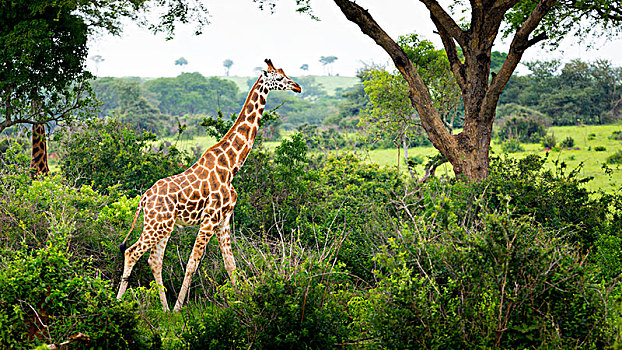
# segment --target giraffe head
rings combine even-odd
[[[270,90],[290,90],[299,93],[301,92],[301,87],[287,76],[282,69],[276,69],[273,65],[270,59],[266,59],[265,61],[268,66],[267,70],[262,71],[264,85]]]

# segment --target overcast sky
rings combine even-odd
[[[179,27],[173,40],[166,41],[164,35],[156,35],[131,23],[127,24],[121,36],[102,35],[92,40],[89,45],[89,57],[100,55],[105,59],[97,66],[89,59],[87,68],[98,76],[129,76],[152,77],[177,76],[183,70],[173,63],[180,57],[185,57],[189,64],[183,68],[184,72],[199,72],[206,76],[222,76],[225,72],[223,61],[230,58],[234,63],[229,75],[242,76],[255,75],[254,67],[264,67],[263,59],[270,58],[289,75],[295,76],[305,74],[322,75],[327,72],[319,61],[321,56],[335,56],[339,58],[331,67],[332,73],[352,77],[364,63],[389,64],[389,56],[343,15],[332,0],[312,0],[313,11],[322,21],[315,21],[304,15],[295,13],[292,1],[280,1],[274,14],[261,10],[250,0],[207,1],[211,23],[205,27],[202,36],[193,35],[193,26]],[[434,27],[424,6],[413,0],[357,0],[358,4],[368,9],[377,22],[395,39],[400,35],[416,32],[422,37],[433,41],[437,46],[441,46],[438,36],[433,33]],[[589,61],[599,58],[608,59],[616,66],[622,66],[622,40],[598,43],[595,48],[587,52],[582,44],[572,44],[572,38],[562,45],[564,52],[551,52],[536,48],[529,48],[523,60],[558,58],[567,61],[575,57]],[[507,45],[501,44],[494,49],[501,51],[507,50]],[[299,68],[307,63],[310,69],[306,73]]]

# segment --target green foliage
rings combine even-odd
[[[607,163],[612,164],[622,164],[622,150],[618,150],[607,158]]]
[[[389,199],[394,190],[400,186],[402,179],[394,171],[363,163],[353,156],[330,157],[324,161],[307,161],[305,140],[300,134],[290,140],[285,140],[273,155],[264,150],[253,151],[234,181],[238,194],[235,219],[237,228],[243,232],[251,232],[256,236],[278,237],[284,233],[298,232],[302,242],[311,246],[323,245],[327,237],[348,237],[339,251],[339,260],[346,264],[347,269],[364,278],[371,277],[371,263],[369,259],[376,243],[393,224],[394,213]]]
[[[610,137],[608,138],[615,140],[621,140],[622,142],[622,131],[614,131]]]
[[[57,120],[71,120],[81,113],[92,108],[94,102],[89,96],[86,82],[90,74],[84,71],[83,63],[87,55],[87,39],[88,29],[84,19],[76,14],[78,5],[74,2],[22,1],[1,2],[0,9],[0,22],[4,24],[0,29],[0,97],[4,106],[0,111],[0,132],[6,128],[25,121],[47,122]]]
[[[606,293],[603,287],[595,287],[590,269],[582,264],[585,255],[559,238],[557,232],[544,230],[528,218],[513,218],[506,212],[501,211],[482,215],[473,222],[465,224],[459,217],[452,217],[450,227],[443,228],[424,218],[416,219],[411,230],[403,230],[399,239],[391,240],[376,257],[378,285],[372,289],[368,300],[356,300],[359,318],[356,322],[368,325],[368,329],[380,347],[406,349],[429,348],[510,348],[574,347],[578,345],[600,347],[612,341],[608,326],[599,315],[605,314],[607,306],[600,293]]]
[[[547,124],[544,120],[536,115],[529,115],[517,116],[513,115],[502,121],[502,125],[497,135],[501,140],[505,141],[513,139],[526,143],[528,142],[537,143],[546,135]]]
[[[559,61],[537,61],[526,64],[533,73],[526,76],[514,76],[509,82],[500,98],[499,105],[500,110],[507,104],[517,104],[525,108],[535,110],[548,116],[554,125],[597,124],[610,123],[619,119],[622,112],[617,102],[618,97],[617,92],[622,84],[622,70],[618,67],[613,67],[609,61],[599,60],[592,63],[588,63],[578,60],[573,60],[565,65],[559,73]]]
[[[228,284],[220,287],[214,296],[212,306],[208,306],[199,314],[189,314],[188,327],[181,336],[188,348],[228,349],[234,348],[283,349],[332,349],[344,340],[348,334],[348,320],[345,287],[340,282],[344,280],[330,263],[319,255],[307,253],[293,241],[263,242],[258,245],[244,244],[243,250],[248,266],[241,267],[250,276],[239,278],[235,286]],[[287,246],[286,251],[279,248],[271,249],[272,244]]]
[[[541,141],[541,145],[546,149],[553,149],[556,145],[557,143],[554,135],[548,135],[547,133],[547,135],[543,137]]]
[[[575,143],[574,144],[574,140],[572,137],[568,136],[565,140],[560,143],[561,147],[566,148],[573,148]]]
[[[512,138],[507,140],[506,140],[501,144],[501,148],[504,153],[512,153],[521,152],[524,150],[519,140],[517,139]]]
[[[53,227],[46,245],[31,251],[24,248],[16,251],[3,250],[0,259],[0,287],[3,291],[0,297],[0,347],[16,349],[30,349],[37,344],[48,343],[58,344],[83,333],[71,346],[76,349],[99,348],[141,348],[144,344],[137,330],[138,319],[134,312],[135,304],[121,303],[115,299],[110,283],[100,278],[89,260],[73,260],[68,248],[67,234],[74,229],[58,221]]]
[[[138,135],[128,127],[115,120],[108,119],[91,121],[63,132],[57,136],[61,157],[60,166],[62,174],[77,186],[85,184],[92,185],[97,191],[108,193],[109,187],[116,186],[117,190],[126,191],[131,197],[139,194],[160,179],[183,171],[192,161],[187,154],[181,152],[174,147],[162,144],[158,147],[152,147],[151,142],[156,140],[153,134],[146,133]]]
[[[184,73],[174,78],[159,78],[147,81],[144,84],[145,89],[150,92],[155,94],[156,99],[159,101],[158,107],[160,112],[174,116],[182,116],[186,114],[197,114],[201,113],[211,115],[216,115],[218,110],[222,110],[225,114],[235,113],[241,104],[238,88],[236,84],[228,80],[215,77],[207,78],[198,73]]]
[[[606,147],[602,146],[595,146],[594,149],[594,151],[598,152],[602,152],[606,151]]]

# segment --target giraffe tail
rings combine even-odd
[[[142,208],[142,203],[139,202],[138,208],[137,208],[133,222],[131,227],[123,242],[119,245],[119,248],[122,254],[124,253],[127,248],[126,242],[129,237],[129,236],[134,228],[139,215]]]

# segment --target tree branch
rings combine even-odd
[[[541,33],[530,39],[528,38],[557,1],[555,0],[541,0],[524,23],[517,31],[513,39],[506,59],[498,73],[492,80],[486,96],[486,101],[493,98],[495,107],[498,97],[506,85],[521,59],[526,49],[547,38],[546,33]]]
[[[344,14],[348,20],[358,25],[362,32],[371,38],[389,54],[395,65],[407,82],[409,86],[409,96],[412,104],[418,111],[423,127],[426,131],[430,140],[436,148],[444,154],[448,154],[447,152],[448,146],[454,146],[456,141],[445,128],[432,101],[427,87],[418,73],[416,68],[396,42],[390,38],[388,34],[383,30],[367,11],[355,3],[348,0],[333,0]]]
[[[468,42],[468,37],[466,34],[455,22],[440,5],[437,1],[433,0],[419,0],[429,9],[431,17],[439,31],[440,32],[442,27],[447,34],[458,42],[460,46],[464,48]]]
[[[466,88],[466,75],[464,65],[460,60],[458,56],[457,49],[455,45],[454,39],[449,35],[441,25],[436,22],[434,18],[432,19],[437,28],[447,55],[451,70],[461,91],[464,93]]]

